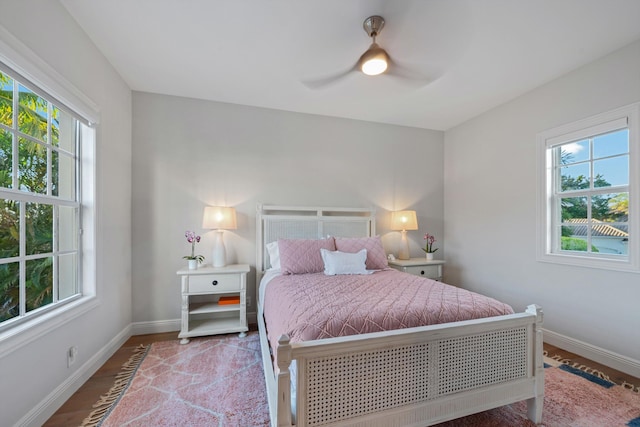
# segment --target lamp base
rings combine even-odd
[[[402,240],[401,238],[401,243],[398,255],[398,259],[402,260],[406,260],[410,259],[410,254],[409,247],[406,230],[402,230],[401,232]]]
[[[216,230],[216,237],[214,242],[214,246],[212,254],[212,266],[216,268],[219,267],[224,267],[226,264],[226,249],[224,245],[223,238],[223,230]]]

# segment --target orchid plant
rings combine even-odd
[[[424,248],[421,249],[427,253],[433,253],[437,251],[438,250],[437,248],[433,249],[433,245],[436,241],[435,236],[425,233],[424,238],[426,242],[426,244]]]
[[[196,235],[194,231],[185,231],[185,235],[187,242],[191,243],[191,255],[184,256],[183,259],[192,260],[196,260],[200,263],[204,262],[204,256],[200,255],[195,255],[195,247],[196,243],[200,242],[201,236]]]

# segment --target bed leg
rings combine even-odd
[[[287,427],[292,426],[291,399],[291,381],[289,368],[291,361],[291,347],[289,337],[285,334],[280,337],[278,341],[277,353],[277,363],[279,372],[277,378],[277,401],[276,405],[277,419],[277,423],[278,427]]]
[[[527,415],[529,419],[533,422],[537,424],[541,423],[542,418],[543,400],[543,396],[539,397],[533,398],[527,400]]]
[[[541,326],[543,322],[543,312],[541,307],[537,305],[531,305],[527,307],[527,312],[536,315],[536,321],[534,325],[533,361],[535,384],[535,397],[527,400],[527,404],[528,410],[527,414],[529,419],[537,424],[541,423],[542,419],[543,404],[544,398],[544,371],[543,348],[543,332]]]

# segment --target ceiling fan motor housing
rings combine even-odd
[[[366,18],[363,24],[363,28],[369,37],[375,37],[381,33],[379,32],[383,29],[385,22],[381,16],[375,15]]]

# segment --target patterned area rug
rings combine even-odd
[[[83,426],[121,427],[166,426],[238,426],[242,427],[269,426],[269,419],[261,361],[258,332],[252,332],[245,338],[229,335],[192,339],[188,345],[181,345],[176,341],[159,342],[139,349],[125,366],[110,393],[95,405],[95,410],[85,419]],[[545,357],[545,395],[542,427],[610,427],[615,426],[640,427],[640,393],[637,387],[629,384],[616,385],[601,373],[583,366],[572,366],[570,361]],[[438,427],[535,427],[526,417],[526,403],[520,402],[441,424]]]
[[[83,422],[82,426],[122,427],[177,426],[269,426],[269,420],[258,332],[253,332],[243,339],[234,334],[191,339],[189,344],[181,345],[178,340],[153,343],[150,347],[141,349],[144,355],[143,360],[133,372],[128,365],[125,370],[133,374],[129,381],[119,378],[119,383],[127,383],[124,387],[116,383],[110,392],[95,405],[96,409]]]

